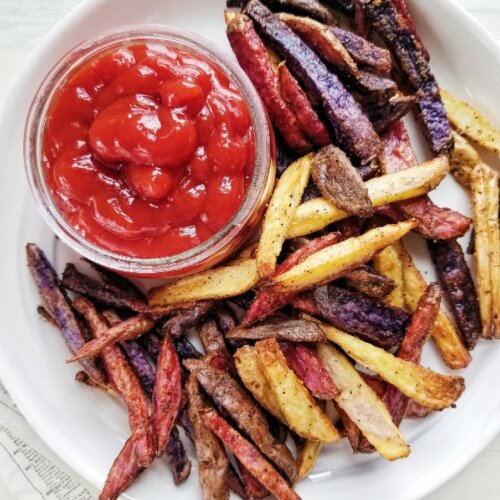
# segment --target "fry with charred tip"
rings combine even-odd
[[[289,166],[278,181],[268,206],[264,219],[256,258],[259,275],[263,278],[268,278],[274,274],[276,267],[276,263],[295,213],[309,180],[311,169],[312,155],[308,155],[301,158]]]

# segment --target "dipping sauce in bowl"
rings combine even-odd
[[[235,62],[198,37],[170,30],[166,32],[148,29],[117,33],[104,37],[74,51],[59,63],[42,86],[32,108],[27,128],[26,155],[29,179],[46,219],[60,236],[84,256],[115,270],[143,276],[165,276],[186,274],[214,264],[236,250],[255,228],[269,196],[274,174],[271,132],[261,103],[255,91]]]

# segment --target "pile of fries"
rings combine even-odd
[[[224,264],[144,292],[127,279],[89,262],[94,275],[84,274],[68,263],[61,280],[36,244],[27,244],[28,262],[43,301],[38,312],[59,329],[72,355],[71,362],[81,362],[76,380],[121,398],[128,411],[131,435],[112,466],[100,498],[115,499],[158,457],[165,457],[177,485],[188,479],[192,465],[180,437],[179,428],[194,443],[203,498],[213,500],[228,499],[231,491],[244,498],[299,499],[292,486],[310,473],[323,447],[347,438],[354,453],[379,453],[387,461],[408,457],[410,448],[399,428],[403,419],[417,419],[454,406],[465,388],[462,376],[440,374],[419,364],[424,345],[431,337],[449,369],[466,368],[479,337],[500,339],[500,281],[499,174],[482,161],[476,146],[500,153],[500,134],[478,111],[437,86],[428,64],[429,57],[403,0],[346,1],[251,0],[237,3],[242,10],[226,11],[228,37],[239,61],[258,90],[280,137],[279,158],[294,158],[283,164],[262,225],[260,239]],[[457,239],[465,234],[472,221],[455,211],[437,206],[427,196],[450,172],[470,191],[474,216],[477,289]],[[411,230],[426,239],[441,283],[426,283],[401,240]],[[413,108],[436,157],[419,165],[401,117]],[[388,47],[375,46],[368,38],[374,30]],[[447,299],[453,318],[441,309],[442,294]],[[356,34],[336,24],[347,17]],[[400,72],[391,72],[394,58]]]

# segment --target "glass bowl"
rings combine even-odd
[[[194,34],[168,27],[156,25],[126,27],[106,33],[74,48],[61,58],[46,77],[38,90],[31,106],[25,130],[25,167],[31,189],[43,218],[60,239],[81,255],[96,263],[123,274],[141,277],[177,277],[200,271],[221,262],[237,251],[255,232],[273,188],[275,175],[275,150],[273,134],[266,112],[256,91],[251,82],[232,56],[225,53],[210,42]],[[77,69],[100,53],[123,45],[156,41],[190,51],[219,66],[240,90],[247,102],[255,129],[255,161],[253,173],[244,200],[236,213],[228,223],[208,240],[187,251],[170,256],[154,258],[139,258],[121,255],[100,247],[84,238],[67,222],[56,206],[46,182],[42,159],[42,140],[49,109],[59,90]]]

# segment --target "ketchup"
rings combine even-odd
[[[55,203],[66,220],[83,237],[103,248],[122,255],[143,258],[163,257],[186,251],[205,241],[227,224],[242,203],[252,174],[255,154],[254,130],[248,106],[240,91],[219,67],[195,54],[161,43],[136,43],[108,50],[83,64],[61,89],[49,111],[43,136],[43,155],[45,176]]]

